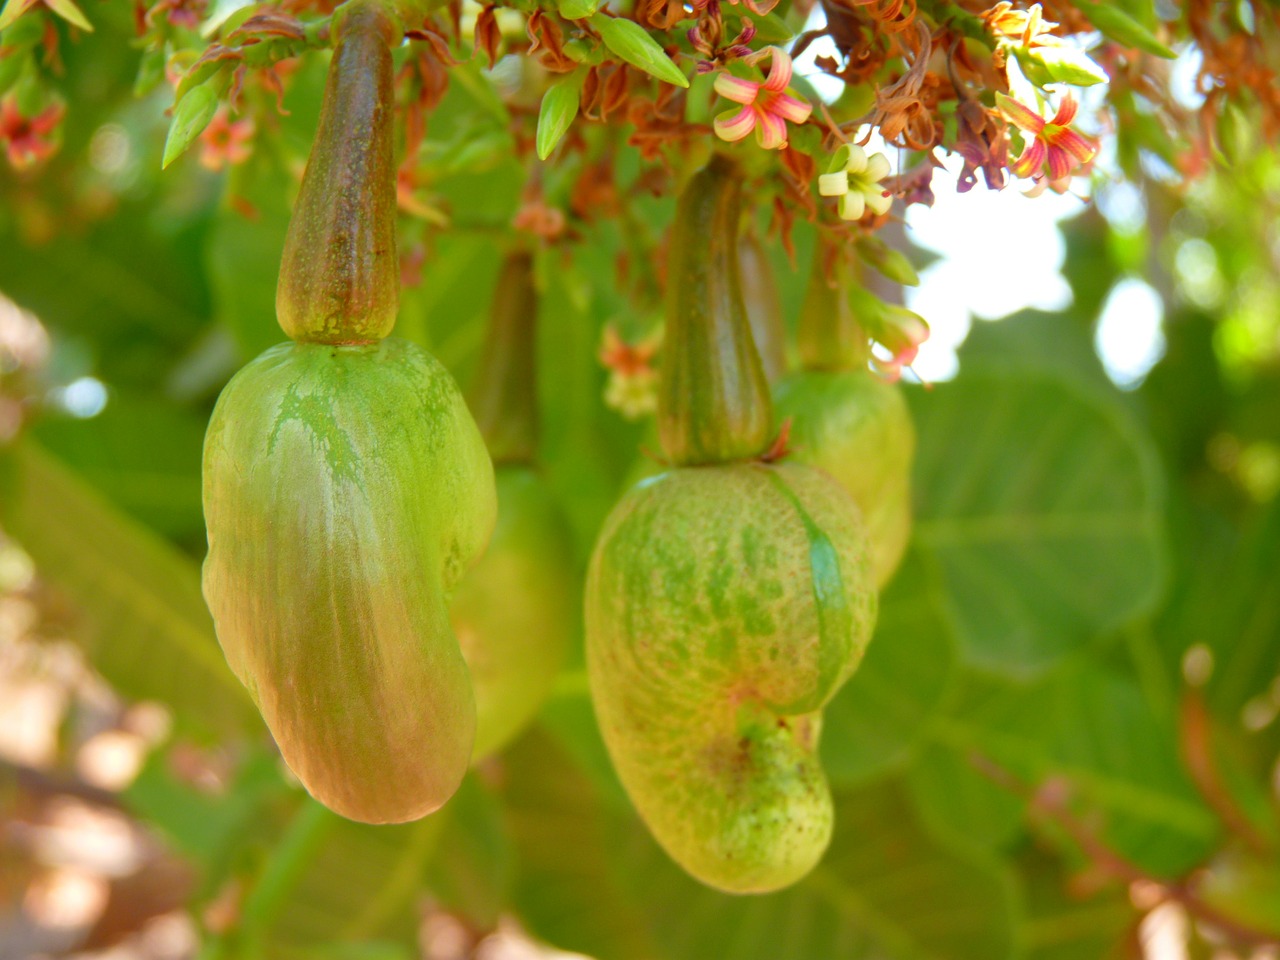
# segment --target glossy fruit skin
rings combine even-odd
[[[910,477],[915,449],[915,429],[900,387],[865,371],[807,371],[788,375],[774,388],[775,412],[779,422],[791,418],[790,459],[823,469],[844,487],[861,510],[870,542],[876,585],[882,587],[897,569],[908,544],[911,527]]]
[[[833,815],[830,795],[817,755],[821,709],[855,670],[871,636],[878,605],[858,512],[843,489],[825,474],[806,466],[745,463],[675,469],[637,485],[622,499],[605,524],[590,566],[586,595],[587,665],[600,728],[623,784],[652,833],[672,858],[704,883],[736,894],[775,890],[798,880],[817,863],[829,842]]]
[[[500,465],[495,472],[499,507],[497,524],[486,554],[462,580],[452,601],[451,620],[470,671],[476,702],[477,724],[473,756],[476,761],[501,749],[526,727],[550,693],[578,624],[579,584],[574,570],[571,534],[566,518],[539,474],[528,465]]]
[[[452,378],[428,353],[408,342],[393,338],[359,347],[287,343],[271,348],[236,374],[220,396],[205,437],[203,494],[210,549],[203,570],[204,590],[226,658],[259,706],[285,760],[313,796],[345,817],[371,823],[403,822],[433,812],[451,796],[469,765],[475,721],[470,679],[447,615],[450,592],[488,540],[497,513],[492,467],[477,429]]]

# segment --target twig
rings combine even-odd
[[[1196,891],[1183,882],[1168,882],[1152,875],[1111,848],[1067,808],[1070,784],[1062,778],[1050,779],[1034,789],[990,758],[974,753],[969,758],[974,767],[994,782],[1027,799],[1032,813],[1039,813],[1067,833],[1094,864],[1105,873],[1128,884],[1144,883],[1160,891],[1162,900],[1175,902],[1192,917],[1214,927],[1237,942],[1254,946],[1280,946],[1280,938],[1247,925],[1225,914],[1202,899]]]

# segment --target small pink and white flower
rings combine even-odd
[[[759,55],[769,54],[771,60],[769,72],[763,83],[747,80],[723,71],[716,77],[714,88],[722,97],[742,105],[740,109],[723,112],[716,117],[713,124],[716,135],[728,142],[740,141],[754,131],[760,146],[765,149],[780,149],[788,145],[787,122],[804,123],[812,113],[812,105],[793,94],[789,87],[792,75],[791,57],[779,47],[766,47]]]

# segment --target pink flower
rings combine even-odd
[[[252,153],[252,140],[255,128],[250,117],[231,122],[226,108],[222,108],[215,115],[213,119],[200,135],[202,146],[200,161],[203,166],[212,171],[219,171],[229,165],[238,165],[246,161]]]
[[[765,149],[780,149],[787,145],[787,122],[804,123],[813,111],[810,104],[788,92],[792,73],[792,60],[786,52],[777,47],[767,47],[761,54],[768,53],[771,59],[768,77],[762,82],[746,80],[723,71],[715,78],[714,89],[724,98],[742,105],[741,109],[722,112],[714,120],[714,132],[723,140],[733,143],[742,139],[755,130],[759,145]]]
[[[0,101],[0,144],[5,145],[9,163],[15,169],[20,170],[28,168],[46,159],[57,150],[56,134],[66,109],[60,104],[52,105],[33,117],[24,116],[19,109],[15,95],[11,94]]]
[[[1065,95],[1053,119],[1047,120],[1025,105],[1001,93],[996,93],[996,102],[1001,114],[1031,137],[1021,155],[1009,165],[1009,170],[1019,177],[1028,178],[1039,174],[1047,162],[1049,180],[1054,182],[1064,180],[1078,164],[1088,163],[1096,155],[1096,146],[1070,128],[1079,107],[1073,96]]]
[[[902,369],[908,367],[915,361],[921,345],[928,339],[930,331],[927,323],[916,313],[893,304],[885,304],[882,312],[866,318],[868,330],[874,340],[890,354],[888,358],[873,356],[872,363],[887,380],[894,381],[900,379]]]

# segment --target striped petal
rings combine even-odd
[[[785,146],[787,139],[787,131],[785,122],[782,118],[770,113],[761,111],[758,115],[756,131],[758,142],[763,149],[777,149]]]
[[[1040,170],[1046,159],[1047,148],[1041,140],[1035,139],[1029,143],[1027,147],[1014,163],[1009,164],[1009,170],[1019,177],[1028,177]]]
[[[737,111],[725,111],[715,117],[713,124],[716,135],[728,142],[735,142],[748,136],[756,126],[756,112],[749,106],[745,106]]]
[[[1076,132],[1068,129],[1063,129],[1055,132],[1049,139],[1051,146],[1064,150],[1081,163],[1086,163],[1094,157],[1097,151],[1095,145]]]
[[[1030,133],[1037,134],[1041,132],[1045,125],[1045,119],[1025,105],[1002,93],[996,92],[996,104],[1001,113],[1011,122],[1021,129]]]
[[[862,190],[866,205],[876,216],[880,216],[888,212],[892,204],[892,197],[885,195],[884,190],[874,189]]]
[[[1050,180],[1055,181],[1065,178],[1076,164],[1071,155],[1057,146],[1048,147],[1047,154]]]
[[[714,82],[714,88],[717,93],[724,98],[740,104],[752,104],[757,97],[761,84],[737,77],[727,72],[720,72]]]
[[[764,85],[766,89],[776,93],[782,93],[790,84],[792,76],[792,62],[790,56],[779,47],[774,46],[769,48],[771,52],[771,63],[769,73]]]
[[[847,172],[841,171],[835,173],[823,174],[818,177],[818,190],[820,195],[829,197],[834,196],[843,196],[849,192],[849,180]]]
[[[812,106],[806,101],[784,94],[778,94],[768,106],[769,111],[780,116],[785,120],[798,124],[806,122],[812,112]]]
[[[841,196],[839,203],[839,214],[842,219],[850,221],[856,221],[861,219],[865,212],[866,202],[864,195],[857,191],[851,191]]]
[[[1053,125],[1066,127],[1070,125],[1074,120],[1078,111],[1078,103],[1073,96],[1067,93],[1064,97],[1058,108],[1057,112],[1051,122]]]

